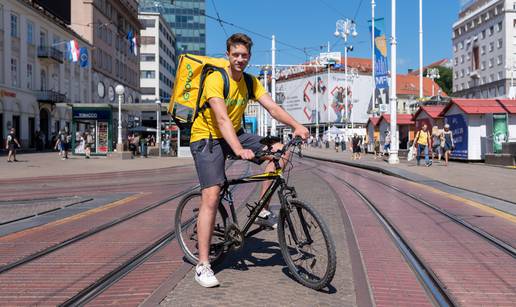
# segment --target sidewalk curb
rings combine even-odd
[[[516,202],[511,201],[506,199],[491,195],[479,192],[456,186],[437,180],[419,175],[418,176],[425,180],[416,180],[407,176],[404,176],[396,172],[391,171],[381,167],[352,162],[341,160],[331,159],[319,157],[311,155],[304,154],[304,158],[305,157],[316,160],[335,163],[341,164],[349,166],[381,173],[387,175],[399,178],[413,182],[418,183],[426,183],[433,182],[453,188],[459,190],[475,194],[480,196],[487,197],[499,201],[514,205],[516,205]],[[445,191],[438,188],[440,190],[447,193],[454,194],[449,191]],[[471,200],[478,201],[473,199]]]

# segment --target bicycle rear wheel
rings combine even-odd
[[[194,265],[198,263],[199,255],[198,251],[197,230],[197,219],[201,202],[201,193],[197,192],[193,192],[185,196],[181,201],[176,210],[175,221],[175,227],[178,241],[187,261]],[[215,221],[214,231],[212,236],[210,248],[209,259],[211,264],[221,261],[224,254],[224,249],[225,235],[228,215],[223,206],[219,205]]]
[[[278,235],[280,248],[284,259],[291,273],[296,280],[307,287],[318,290],[322,289],[330,283],[334,276],[336,268],[336,255],[334,243],[328,228],[321,216],[308,204],[297,200],[289,200],[289,205],[281,209],[278,224]]]

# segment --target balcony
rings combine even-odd
[[[38,102],[53,103],[66,102],[67,98],[65,94],[61,94],[61,93],[50,90],[45,90],[43,91],[36,91],[35,94]]]
[[[61,63],[63,63],[63,52],[62,52],[57,49],[53,47],[41,46],[39,46],[37,50],[37,55],[39,59],[46,61]]]

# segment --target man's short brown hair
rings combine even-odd
[[[252,39],[245,34],[241,33],[235,33],[228,38],[226,42],[227,47],[227,51],[229,52],[231,46],[235,46],[240,44],[245,46],[250,54],[251,52],[251,48],[253,44]]]

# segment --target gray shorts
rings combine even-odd
[[[195,164],[201,188],[202,189],[217,185],[223,185],[226,180],[227,180],[225,172],[225,161],[228,156],[236,156],[227,142],[223,139],[212,139],[213,144],[210,151],[209,140],[207,139],[203,139],[189,144],[190,148]],[[266,147],[258,142],[263,138],[254,134],[242,133],[237,135],[244,149],[250,149],[255,153]],[[257,159],[250,160],[256,164],[260,164],[264,161]]]

